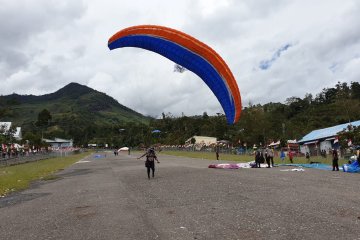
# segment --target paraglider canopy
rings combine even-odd
[[[156,129],[151,132],[153,133],[160,133],[161,131]]]
[[[228,124],[234,124],[239,120],[241,111],[241,99],[239,89],[232,73],[223,59],[210,47],[189,35],[173,29],[161,26],[147,25],[140,25],[127,28],[120,31],[113,35],[108,42],[108,46],[110,50],[125,47],[133,47],[142,48],[159,54],[173,61],[184,68],[191,71],[197,75],[204,81],[214,94],[223,108]]]

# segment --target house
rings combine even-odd
[[[12,122],[0,122],[0,127],[2,134],[7,134],[11,128],[12,126]],[[15,130],[16,130],[14,134],[13,135],[14,139],[19,140],[23,139],[22,138],[22,134],[21,127],[16,127]]]
[[[201,136],[194,136],[185,141],[185,146],[187,147],[191,147],[195,149],[196,150],[200,150],[204,148],[204,147],[208,147],[212,145],[215,146],[217,143],[217,138],[213,137]],[[192,139],[195,139],[195,143],[194,146],[191,142]]]
[[[360,126],[360,120],[352,122],[342,124],[331,127],[315,130],[311,132],[306,135],[300,140],[298,142],[300,145],[300,151],[305,154],[307,151],[311,154],[318,155],[321,151],[325,150],[328,154],[330,149],[334,148],[334,141],[336,142],[337,137],[339,132],[343,131],[345,129],[350,125],[355,126]]]
[[[185,141],[185,144],[191,144],[191,139],[195,138],[195,144],[199,144],[203,145],[208,146],[212,144],[216,144],[217,142],[217,138],[213,137],[201,136],[194,136]]]
[[[281,149],[281,150],[286,151],[291,151],[297,153],[299,152],[299,145],[297,141],[295,140],[287,140],[286,142],[286,146]],[[280,147],[280,140],[276,141],[278,142],[274,142],[274,141],[268,145],[268,147],[276,149]]]
[[[51,140],[53,139],[41,139],[44,141],[49,144],[52,148],[64,148],[73,147],[73,141],[72,139],[68,140],[59,138],[54,138],[56,139]]]

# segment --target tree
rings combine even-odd
[[[30,133],[32,132],[28,132],[24,135],[23,139],[28,140],[28,143],[31,145],[37,145],[37,146],[41,145],[42,141],[41,136],[36,134]]]
[[[287,146],[287,141],[285,139],[281,138],[280,141],[280,148],[283,148]]]
[[[360,126],[356,127],[357,126],[348,125],[346,129],[345,129],[341,132],[339,134],[340,143],[342,148],[347,148],[349,147],[348,143],[351,139],[352,144],[355,145],[360,145]]]
[[[203,112],[203,119],[208,119],[209,117],[207,113],[208,112]]]
[[[5,136],[7,140],[7,141],[12,142],[13,142],[14,139],[13,138],[17,130],[16,127],[12,126],[5,132]]]
[[[38,126],[47,126],[51,120],[52,118],[51,114],[50,113],[47,109],[44,109],[38,114],[38,118],[36,124]]]
[[[360,83],[356,82],[351,82],[351,97],[354,99],[360,99]]]

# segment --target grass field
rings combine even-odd
[[[29,163],[6,167],[0,167],[0,197],[12,192],[28,188],[32,181],[41,179],[46,180],[54,179],[55,178],[52,174],[78,161],[91,153],[92,152],[88,152],[65,157],[58,157]]]
[[[180,156],[192,158],[197,158],[211,160],[216,160],[216,157],[214,152],[182,151],[161,151],[160,156],[163,154],[167,155]],[[219,159],[225,161],[247,162],[254,161],[254,156],[252,155],[245,155],[225,154],[221,154],[220,152],[220,155]],[[332,164],[332,160],[330,156],[326,157],[328,158],[318,157],[312,157],[311,156],[310,161],[314,162],[318,162],[331,165]],[[302,164],[307,163],[308,163],[305,157],[294,157],[293,162],[294,163]],[[282,163],[280,158],[278,157],[274,157],[274,160],[275,164],[280,164]],[[346,163],[346,161],[341,159],[339,161],[339,166],[345,163]],[[290,163],[289,159],[287,158],[286,158],[284,163]]]

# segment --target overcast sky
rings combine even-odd
[[[180,1],[160,0],[135,0],[131,1],[97,0],[0,0],[0,94],[7,95],[12,93],[40,95],[53,92],[71,82],[76,82],[108,94],[124,105],[146,115],[160,116],[162,112],[170,112],[174,115],[199,115],[206,111],[210,115],[223,111],[216,98],[199,77],[189,71],[182,73],[173,72],[174,63],[158,54],[141,49],[131,48],[123,48],[109,51],[107,41],[117,31],[130,26],[146,24],[161,25],[177,29],[193,36],[211,47],[220,54],[227,63],[236,78],[241,94],[243,105],[272,102],[285,102],[286,98],[294,96],[303,97],[307,93],[317,94],[325,87],[333,87],[338,81],[345,82],[360,81],[360,0],[244,0],[240,1],[210,0],[184,0]]]

